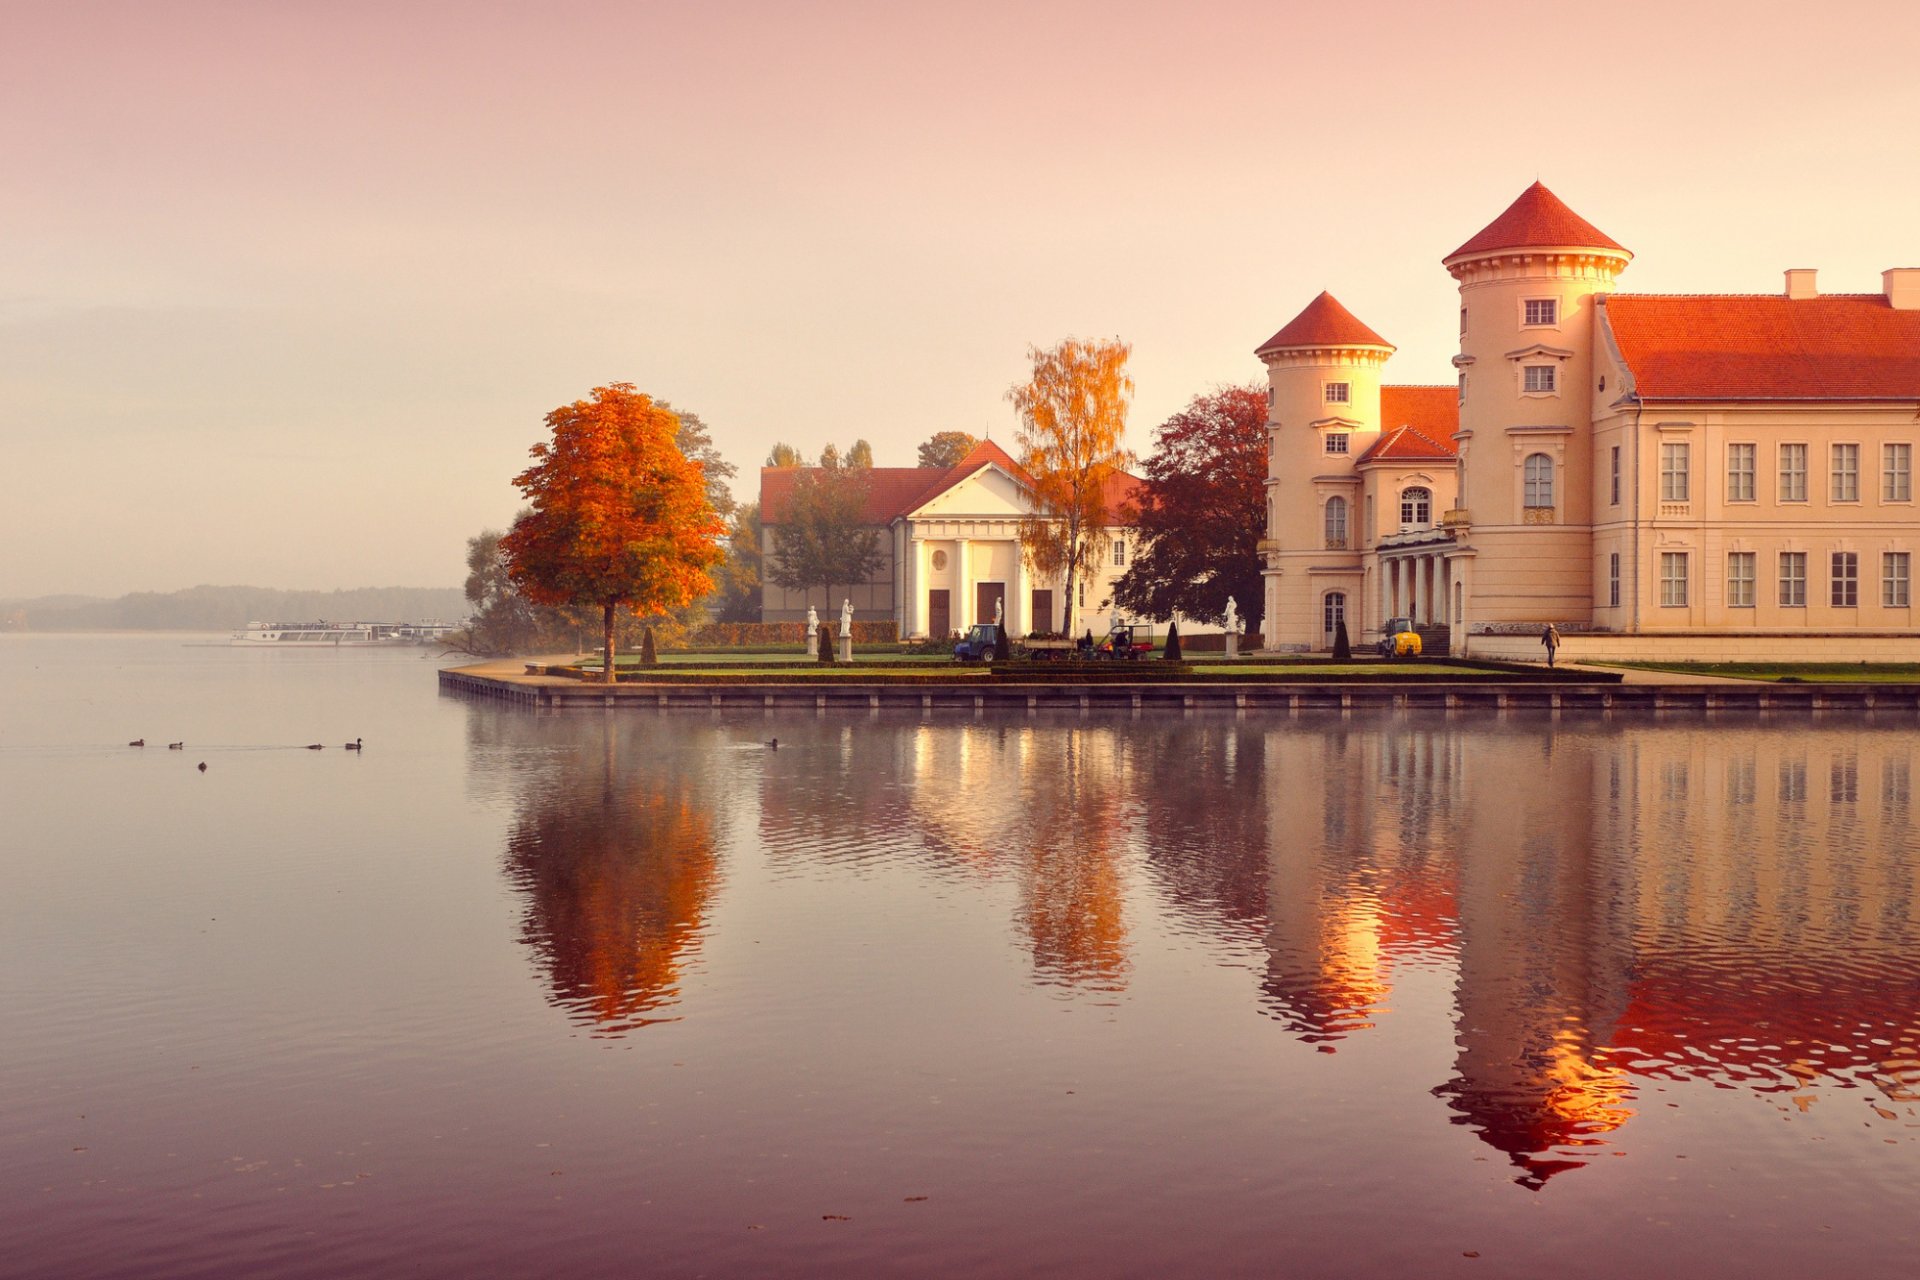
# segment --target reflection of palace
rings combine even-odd
[[[547,769],[527,780],[507,841],[507,875],[526,903],[522,938],[542,958],[554,1002],[599,1032],[615,1034],[662,1019],[678,998],[681,973],[699,942],[719,875],[711,802],[696,790],[691,769],[658,770],[658,754],[629,730],[621,735],[610,720],[598,749],[559,750]],[[571,731],[559,739],[571,745],[579,739]]]

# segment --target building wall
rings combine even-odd
[[[857,584],[835,584],[830,590],[816,587],[807,592],[790,591],[774,585],[767,573],[763,571],[761,621],[766,622],[804,621],[809,604],[815,607],[823,621],[837,620],[843,599],[852,601],[857,619],[870,620],[897,616],[895,605],[895,581],[899,570],[894,533],[886,527],[874,526],[870,530],[884,553],[882,567],[870,581]],[[770,526],[762,529],[763,563],[769,571],[779,561],[775,528]]]

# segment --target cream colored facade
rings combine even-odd
[[[1631,255],[1537,184],[1443,263],[1459,285],[1456,459],[1367,456],[1396,424],[1381,417],[1381,373],[1393,348],[1325,295],[1262,347],[1272,401],[1266,555],[1270,646],[1282,650],[1327,649],[1340,613],[1356,646],[1375,637],[1387,616],[1449,627],[1453,653],[1538,658],[1541,628],[1553,622],[1568,643],[1567,656],[1915,657],[1920,651],[1912,582],[1920,531],[1912,478],[1920,437],[1920,270],[1889,270],[1877,295],[1819,295],[1812,271],[1789,271],[1782,294],[1724,297],[1614,295]],[[1436,506],[1432,525],[1398,524],[1392,496],[1413,482],[1432,487]],[[1344,546],[1326,509],[1339,497],[1358,519]],[[1344,381],[1348,402],[1333,405],[1327,387]]]

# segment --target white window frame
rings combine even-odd
[[[1521,299],[1521,328],[1559,328],[1559,299],[1552,297],[1544,298],[1537,297]]]
[[[1124,567],[1126,563],[1126,543],[1124,538],[1117,538],[1113,540],[1112,552],[1112,563],[1114,567]]]
[[[1803,551],[1783,551],[1778,554],[1778,604],[1784,608],[1807,608],[1806,590],[1808,567],[1808,553]]]
[[[1324,452],[1329,455],[1347,455],[1350,451],[1349,433],[1345,431],[1328,431],[1324,438]]]
[[[1858,588],[1859,582],[1858,553],[1849,551],[1833,551],[1830,556],[1830,608],[1858,608]]]
[[[1907,503],[1912,501],[1912,444],[1908,442],[1888,442],[1883,444],[1882,454],[1883,472],[1882,501],[1889,503]]]
[[[1324,403],[1331,404],[1350,405],[1352,401],[1351,394],[1351,383],[1346,381],[1327,382],[1324,387]]]
[[[1830,503],[1856,504],[1860,501],[1859,475],[1860,471],[1860,444],[1851,442],[1837,442],[1830,445]]]
[[[1689,553],[1685,551],[1660,552],[1660,572],[1661,606],[1671,608],[1684,608],[1688,606],[1688,595]]]
[[[1786,442],[1778,446],[1778,501],[1782,503],[1805,503],[1807,499],[1807,470],[1809,445],[1798,442]]]
[[[1431,488],[1415,485],[1402,490],[1400,496],[1400,523],[1404,526],[1426,526],[1432,523],[1433,494]],[[1420,498],[1412,498],[1417,493]]]
[[[1328,498],[1323,505],[1323,520],[1324,542],[1326,549],[1347,549],[1350,545],[1350,533],[1351,515],[1348,502],[1344,497],[1336,495]]]
[[[1660,446],[1661,484],[1661,502],[1685,503],[1690,501],[1690,443],[1683,441],[1663,441]]]
[[[1523,507],[1527,509],[1555,509],[1555,476],[1553,459],[1543,451],[1527,455],[1523,462]]]
[[[1750,503],[1756,500],[1757,444],[1750,442],[1732,442],[1727,445],[1727,480],[1726,501],[1730,503]]]
[[[1886,608],[1908,608],[1911,604],[1911,555],[1907,552],[1885,552],[1882,556],[1882,605]]]
[[[1554,364],[1529,364],[1521,366],[1522,374],[1521,390],[1524,395],[1546,396],[1559,394],[1558,374],[1558,366]]]
[[[1732,608],[1756,608],[1757,553],[1750,551],[1729,551],[1727,555],[1727,607]]]
[[[1616,445],[1610,448],[1610,487],[1611,497],[1610,506],[1620,506],[1622,485],[1622,448]]]
[[[1621,606],[1621,554],[1613,551],[1609,556],[1608,574],[1609,590],[1609,608],[1617,608]]]

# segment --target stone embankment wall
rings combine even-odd
[[[1559,662],[1582,661],[1809,663],[1920,663],[1920,635],[1789,634],[1633,635],[1563,632]],[[1523,634],[1476,634],[1471,637],[1471,658],[1542,663],[1544,655],[1537,630]]]

